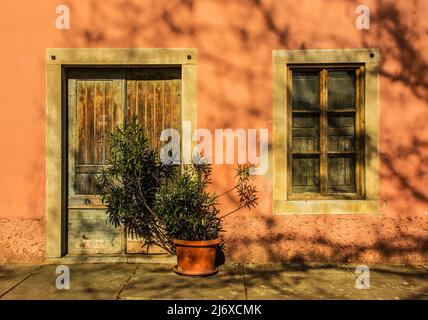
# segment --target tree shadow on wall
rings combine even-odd
[[[363,47],[379,46],[382,50],[381,54],[382,60],[380,72],[381,76],[404,85],[410,89],[414,96],[428,103],[428,65],[421,49],[418,49],[418,42],[420,43],[422,38],[427,39],[428,30],[424,30],[411,25],[409,21],[398,8],[396,2],[380,0],[377,5],[379,9],[371,14],[371,21],[372,31],[363,33],[362,42]],[[393,67],[398,65],[398,69]],[[417,2],[413,2],[413,6]]]
[[[152,2],[117,0],[101,4],[94,0],[89,2],[92,18],[87,24],[76,24],[64,40],[65,45],[71,47],[175,47],[179,44],[197,48],[199,59],[203,60],[205,66],[215,67],[214,74],[219,83],[198,83],[198,90],[212,105],[206,112],[205,122],[216,128],[242,124],[249,127],[260,127],[260,123],[269,123],[272,117],[270,95],[259,97],[256,93],[261,90],[270,90],[271,65],[258,65],[258,61],[271,61],[271,50],[260,52],[259,48],[307,48],[305,42],[299,40],[297,35],[291,33],[289,24],[276,20],[275,13],[281,2],[270,2],[258,0],[237,1],[242,8],[242,15],[225,15],[220,18],[227,21],[218,27],[195,18],[196,1],[192,0],[167,1],[162,5]],[[281,261],[285,256],[292,261],[323,261],[327,259],[346,262],[360,260],[367,251],[379,252],[386,257],[409,256],[414,253],[425,254],[428,248],[428,237],[415,234],[403,227],[410,223],[418,225],[418,221],[408,221],[408,216],[393,220],[395,231],[392,236],[382,235],[382,225],[376,218],[372,218],[377,240],[370,244],[341,244],[327,235],[317,236],[308,236],[297,231],[289,233],[275,233],[264,235],[250,235],[228,242],[227,253],[235,257],[242,253],[242,248],[256,246],[262,248],[270,261]],[[380,47],[382,60],[380,73],[381,77],[404,85],[418,99],[428,103],[428,68],[422,51],[417,48],[415,41],[426,36],[426,31],[413,28],[404,21],[403,14],[393,1],[380,1],[371,18],[372,28],[370,32],[362,32],[361,47]],[[428,158],[428,140],[418,136],[418,128],[408,134],[412,136],[408,145],[386,139],[389,151],[380,153],[382,170],[381,180],[394,182],[398,192],[407,193],[424,204],[428,204],[428,195],[426,190],[414,183],[412,175],[420,179],[426,179]],[[288,241],[305,244],[309,248],[319,246],[330,248],[328,256],[315,249],[288,256],[278,248]],[[282,226],[284,217],[265,216],[261,209],[256,209],[256,216],[262,221],[261,226],[266,231]],[[225,94],[227,85],[221,83],[222,77],[236,83],[246,94],[246,99],[237,100],[232,96]],[[419,158],[421,165],[414,173],[397,167],[397,159],[412,156]],[[325,223],[322,217],[306,217],[308,223]],[[252,29],[252,20],[258,16],[262,24],[257,30]],[[395,240],[405,241],[407,246],[394,245]],[[240,53],[244,63],[235,58],[235,53]],[[354,10],[356,1],[351,0],[350,10]],[[213,43],[218,47],[216,51],[212,51]],[[342,47],[338,39],[335,47]],[[220,114],[211,110],[221,110]],[[372,147],[369,152],[377,152]],[[245,115],[236,118],[236,114]],[[226,35],[233,39],[227,40]],[[372,142],[367,140],[369,147]],[[398,69],[390,67],[397,65]]]
[[[415,98],[424,103],[428,103],[428,65],[424,51],[418,48],[423,39],[428,40],[428,30],[416,27],[411,19],[398,9],[396,1],[378,1],[376,12],[371,13],[371,21],[372,31],[364,32],[361,40],[364,47],[377,46],[381,48],[381,56],[380,73],[381,77],[395,83],[399,83],[409,90]],[[428,141],[424,136],[420,136],[426,125],[427,118],[417,118],[408,134],[408,141],[393,141],[385,134],[385,139],[389,147],[386,151],[381,153],[381,162],[386,170],[382,174],[382,179],[395,181],[401,190],[409,192],[413,198],[425,204],[428,203],[428,192],[419,186],[414,185],[413,178],[420,180],[427,179],[428,149]],[[419,161],[419,166],[409,173],[409,167],[404,169],[397,166],[397,160],[404,160],[416,157]],[[413,107],[404,101],[402,113],[407,109]],[[413,7],[420,2],[412,2]]]

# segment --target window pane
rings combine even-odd
[[[329,155],[328,160],[328,193],[347,192],[352,193],[356,192],[355,179],[355,159],[354,155],[339,156],[335,155]]]
[[[355,108],[355,71],[346,71],[328,70],[328,109],[336,109]]]
[[[320,192],[319,181],[319,156],[298,156],[300,157],[293,156],[292,163],[292,193],[315,192]]]
[[[319,81],[319,72],[297,71],[293,71],[292,76],[292,108],[297,110],[306,109],[319,109],[319,98],[320,94]]]
[[[328,138],[327,143],[328,147],[328,151],[355,151],[355,116],[354,112],[349,114],[330,114],[328,117]]]
[[[319,115],[298,115],[294,114],[292,120],[292,151],[298,152],[311,151],[319,151]]]

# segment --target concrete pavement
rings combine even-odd
[[[79,263],[68,265],[70,272],[70,289],[57,289],[55,284],[58,276],[56,272],[57,264],[35,265],[0,265],[0,299],[145,299],[236,299],[240,300],[253,299],[421,299],[428,300],[428,269],[427,265],[403,266],[370,265],[370,286],[369,290],[355,288],[356,276],[355,271],[356,265],[334,264],[280,264],[258,265],[254,264],[240,265],[231,264],[222,266],[218,274],[210,277],[185,277],[176,275],[172,270],[172,264],[166,263]]]

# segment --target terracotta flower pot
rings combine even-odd
[[[217,248],[221,241],[220,237],[213,240],[197,241],[179,240],[175,238],[174,243],[176,247],[177,260],[177,264],[174,268],[174,270],[177,274],[198,276],[215,274],[218,271],[215,265]]]

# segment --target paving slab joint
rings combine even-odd
[[[247,265],[243,264],[243,280],[244,290],[244,294],[245,300],[248,300],[247,288],[246,271],[246,266]]]
[[[29,274],[24,277],[9,289],[7,290],[2,294],[0,294],[0,299],[13,290],[27,279],[32,275],[38,272],[44,265],[41,265],[32,270]]]
[[[133,272],[132,273],[127,279],[122,287],[119,291],[117,295],[116,294],[116,299],[114,300],[119,300],[120,298],[120,296],[123,291],[126,287],[132,278],[132,277],[136,275],[136,273],[140,266],[140,264],[137,264],[137,265]]]

